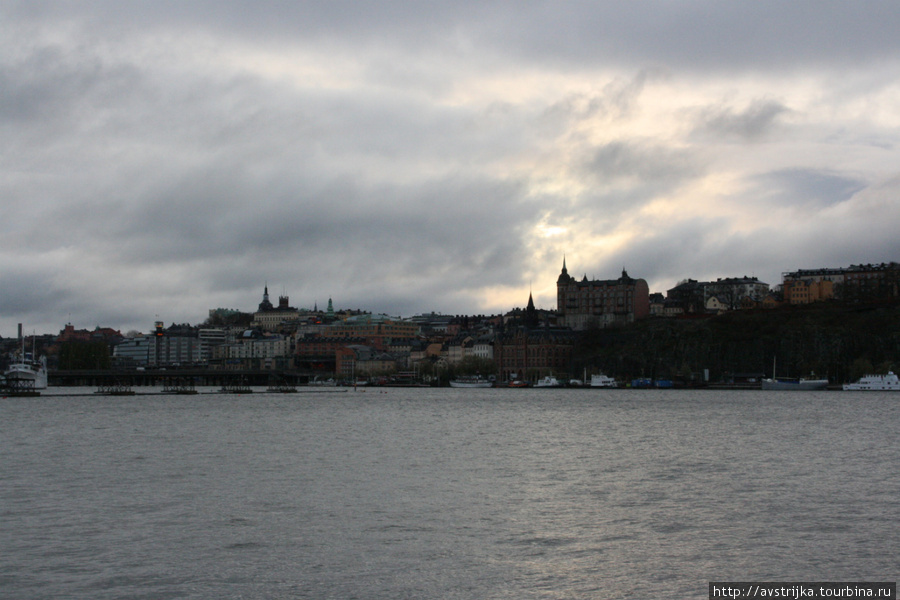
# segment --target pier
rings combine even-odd
[[[49,372],[49,383],[53,386],[78,386],[99,387],[118,383],[132,387],[159,386],[174,390],[187,390],[197,386],[239,387],[262,386],[288,388],[309,384],[319,373],[290,370],[221,370],[197,368],[185,369],[107,370],[58,370]]]

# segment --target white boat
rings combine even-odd
[[[612,378],[603,374],[596,374],[591,376],[591,380],[590,387],[609,388],[616,388],[617,386],[616,380]]]
[[[47,389],[48,381],[45,356],[38,360],[32,359],[30,354],[22,354],[19,360],[8,367],[4,374],[5,380],[5,385],[12,387],[25,388],[38,390],[39,389]]]
[[[805,391],[822,390],[826,389],[829,383],[827,379],[807,379],[801,378],[797,379],[783,378],[775,379],[762,379],[761,386],[762,390],[773,390],[784,391],[788,390],[801,391]]]
[[[556,378],[552,376],[546,376],[534,384],[534,387],[538,388],[557,387],[563,387],[563,384]]]
[[[450,381],[450,386],[454,388],[489,388],[493,386],[493,382],[482,377],[478,376],[462,376]]]
[[[900,391],[900,378],[890,370],[887,375],[870,374],[863,377],[856,383],[843,385],[843,390],[848,391]]]

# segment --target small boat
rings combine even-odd
[[[493,382],[480,376],[462,376],[449,381],[450,387],[457,388],[489,388],[493,386]]]
[[[527,381],[517,379],[509,382],[508,387],[513,388],[526,388],[531,386]]]
[[[563,387],[563,384],[556,378],[552,376],[546,376],[534,384],[534,387],[539,388],[550,388]]]
[[[900,378],[890,370],[887,375],[870,374],[863,377],[856,383],[848,384],[843,384],[843,390],[848,391],[900,391]]]
[[[616,388],[617,384],[616,380],[610,377],[603,374],[596,374],[591,376],[590,387],[607,388]]]
[[[768,391],[809,391],[822,390],[826,389],[829,383],[827,379],[784,378],[780,378],[776,377],[776,365],[774,357],[773,360],[773,377],[761,380],[761,389]]]
[[[777,378],[773,379],[763,379],[760,387],[764,390],[773,390],[784,391],[788,390],[805,391],[822,390],[826,389],[829,383],[827,379],[809,379],[801,378],[797,379],[787,378]]]

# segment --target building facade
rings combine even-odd
[[[790,280],[784,281],[782,288],[783,292],[784,301],[790,304],[806,304],[833,298],[834,294],[834,283],[830,280],[825,279],[819,280],[812,279],[808,280]]]
[[[419,333],[419,325],[415,323],[392,318],[386,315],[363,314],[354,316],[332,324],[328,329],[326,335],[333,338],[357,338],[366,340],[366,343],[382,350],[386,349],[394,339],[413,338]]]
[[[630,278],[624,269],[619,279],[609,280],[588,280],[586,276],[580,281],[569,275],[564,258],[561,274],[557,282],[557,309],[560,325],[576,330],[582,330],[591,323],[604,327],[618,323],[627,323],[649,316],[649,290],[646,280]]]
[[[565,374],[569,372],[574,349],[578,334],[570,329],[554,327],[542,327],[532,328],[521,326],[497,336],[494,343],[494,358],[498,371],[498,375],[501,381],[508,381],[519,379],[532,381],[544,376]]]
[[[895,299],[900,297],[900,263],[892,262],[877,264],[853,265],[845,269],[843,285],[841,287],[841,295],[843,299],[853,302],[863,302]]]
[[[279,303],[277,307],[270,303],[267,286],[264,287],[263,301],[259,304],[258,309],[254,314],[250,325],[265,331],[271,332],[280,331],[288,329],[292,330],[296,329],[297,323],[300,319],[302,313],[296,308],[289,306],[289,300],[288,296],[279,296]]]
[[[796,271],[782,273],[784,298],[787,303],[802,304],[833,298],[853,302],[864,302],[894,299],[900,297],[900,264],[893,262],[888,263],[852,265],[844,268],[800,269]]]
[[[741,308],[743,302],[747,299],[757,302],[761,302],[769,292],[769,285],[760,281],[755,277],[718,278],[715,282],[711,281],[703,284],[704,300],[708,302],[710,298],[715,297],[722,303],[725,310],[733,310]]]

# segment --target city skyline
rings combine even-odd
[[[22,322],[27,332],[54,332],[70,321],[80,328],[148,329],[147,321],[196,322],[211,307],[253,308],[264,281],[299,307],[325,305],[407,316],[433,310],[446,314],[496,314],[524,305],[531,292],[538,307],[553,308],[563,256],[573,277],[616,278],[623,268],[661,293],[683,279],[754,276],[774,287],[784,271],[896,260],[900,257],[900,122],[895,111],[900,102],[900,7],[891,2],[724,5],[715,2],[555,3],[285,3],[195,2],[0,2],[0,152],[0,194],[0,336],[11,337]]]
[[[493,313],[446,313],[427,309],[415,314],[404,315],[390,312],[371,310],[364,305],[355,307],[343,306],[333,306],[331,296],[321,307],[317,301],[309,305],[293,302],[284,290],[278,295],[270,293],[268,282],[264,282],[262,292],[256,297],[261,301],[253,308],[254,301],[249,303],[248,307],[213,307],[197,312],[205,316],[199,318],[169,322],[159,315],[155,315],[152,321],[144,319],[145,324],[127,329],[99,323],[91,326],[76,325],[67,320],[65,326],[59,326],[60,332],[69,327],[77,330],[108,329],[116,330],[123,334],[135,333],[149,335],[159,328],[159,322],[165,327],[200,326],[212,316],[213,311],[233,311],[246,315],[254,315],[285,308],[302,313],[317,314],[336,313],[340,316],[348,313],[379,314],[396,319],[406,319],[428,315],[439,315],[449,317],[493,317],[524,309],[529,302],[514,305]],[[822,277],[824,271],[854,270],[858,268],[865,270],[883,268],[888,265],[896,265],[896,261],[883,261],[876,263],[861,263],[836,267],[783,271],[788,278]],[[707,281],[699,281],[702,285],[752,280],[767,287],[770,292],[777,292],[784,281],[774,284],[760,280],[756,277],[726,276]],[[56,328],[52,326],[46,331],[28,330],[24,327],[22,332],[25,337],[33,335],[55,335]],[[648,290],[650,301],[657,294],[669,300],[668,290]],[[540,311],[559,311],[558,305],[548,306],[535,306]],[[685,278],[679,284],[691,281],[697,283],[695,278]],[[14,338],[0,331],[0,338]],[[785,297],[782,301],[788,303],[795,302]],[[601,278],[591,283],[604,283]],[[609,278],[609,282],[616,283],[616,278]],[[530,292],[528,301],[534,301]],[[563,276],[568,270],[563,266]],[[580,281],[580,277],[574,277],[574,281]],[[19,323],[15,329],[18,336]],[[620,276],[626,276],[627,272],[622,272]]]

